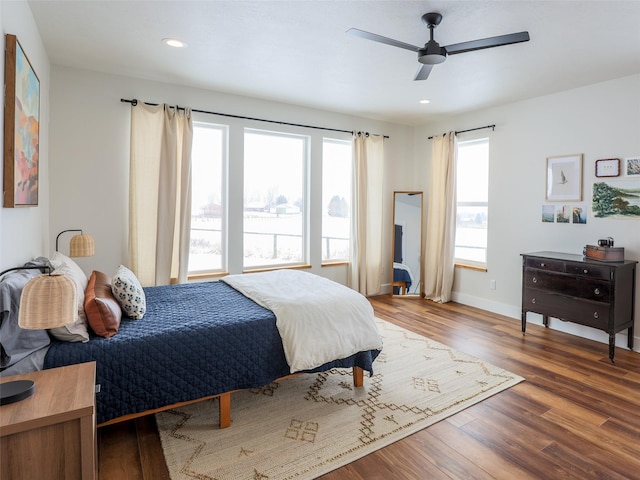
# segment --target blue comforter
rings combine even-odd
[[[410,275],[407,270],[398,268],[393,268],[393,278],[394,282],[406,282],[406,289],[408,292],[412,284]],[[400,293],[400,287],[394,287],[394,294]]]
[[[223,282],[198,283],[144,288],[148,310],[140,321],[123,318],[118,334],[108,339],[95,336],[87,343],[53,342],[46,356],[44,369],[90,361],[97,361],[97,381],[101,390],[96,396],[98,425],[115,418],[234,390],[262,386],[289,374],[289,367],[286,361],[274,314],[254,302]],[[331,362],[315,370],[320,371],[336,367],[359,366],[372,373],[372,364],[379,352],[374,350]]]

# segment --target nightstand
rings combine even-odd
[[[1,438],[0,459],[0,478],[13,480],[54,479],[68,480],[73,479],[96,480],[95,373],[95,361],[8,377],[0,379],[0,383],[12,380],[28,379],[35,381],[35,391],[32,396],[12,404],[0,406],[0,434]]]

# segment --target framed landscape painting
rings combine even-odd
[[[4,141],[4,207],[38,206],[39,160],[39,128],[40,86],[39,79],[15,35],[6,34],[5,80]]]

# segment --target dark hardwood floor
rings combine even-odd
[[[427,479],[640,479],[640,354],[617,348],[614,365],[609,362],[607,345],[533,325],[528,325],[526,337],[522,335],[518,320],[453,303],[441,305],[422,300],[378,296],[371,299],[377,316],[384,319],[523,376],[526,381],[404,439],[324,476],[321,480]],[[98,432],[100,480],[162,480],[168,477],[153,415],[136,420],[100,428]]]

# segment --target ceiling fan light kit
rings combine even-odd
[[[483,49],[525,42],[531,40],[527,31],[454,44],[442,47],[434,40],[434,30],[442,20],[442,14],[432,12],[422,15],[422,22],[429,28],[430,38],[423,48],[379,35],[354,28],[350,28],[346,33],[388,45],[413,51],[418,53],[418,61],[421,65],[413,80],[427,80],[433,66],[444,62],[448,55],[470,52]]]
[[[447,53],[444,47],[440,47],[438,43],[431,41],[427,43],[426,48],[421,49],[417,52],[419,53],[418,61],[423,64],[433,65],[442,63],[446,60]]]

